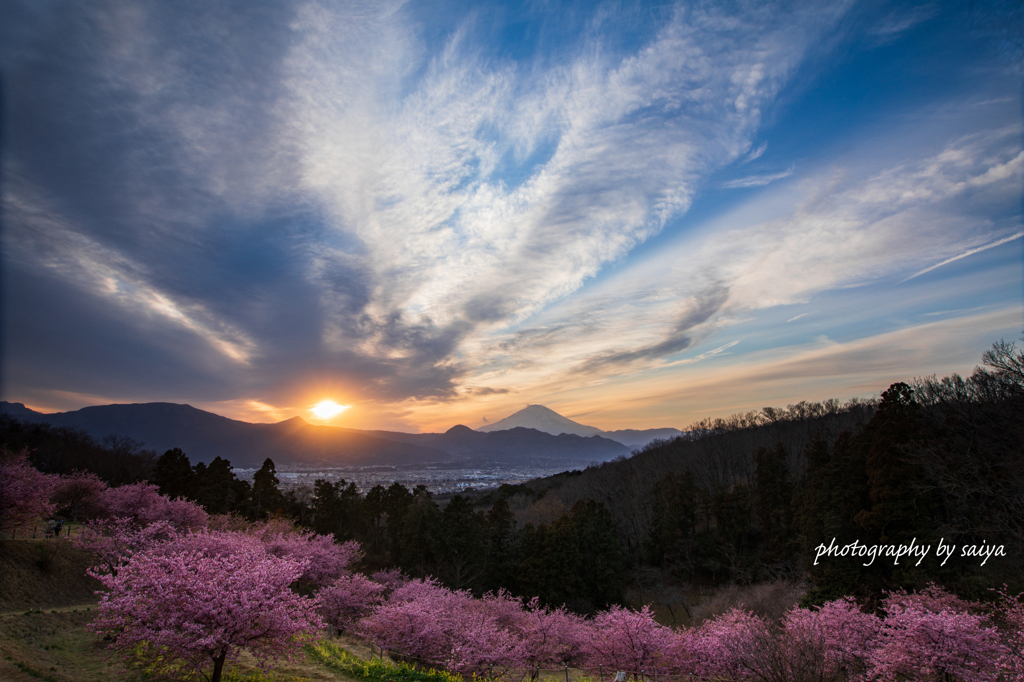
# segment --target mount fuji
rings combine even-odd
[[[670,428],[647,429],[643,430],[629,429],[613,431],[604,431],[595,427],[578,423],[542,405],[528,405],[527,407],[496,422],[490,423],[476,429],[479,432],[493,432],[507,430],[519,427],[533,429],[557,436],[563,433],[584,437],[599,436],[613,440],[632,448],[642,447],[653,440],[674,438],[682,433],[679,429]]]

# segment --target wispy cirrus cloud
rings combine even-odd
[[[962,373],[968,373],[979,363],[980,355],[991,343],[985,330],[1012,329],[1020,320],[1015,310],[1004,309],[922,324],[846,341],[822,339],[788,347],[749,353],[728,366],[718,364],[692,368],[684,385],[666,376],[620,385],[618,391],[624,401],[636,401],[651,408],[667,402],[697,418],[704,415],[741,412],[769,405],[784,405],[801,401],[877,394],[893,382],[931,375],[936,362],[944,362]],[[974,357],[964,360],[963,348],[968,348]],[[588,404],[574,396],[581,410]]]
[[[1005,169],[1016,168],[1019,146],[1017,129],[1000,129],[951,140],[940,150],[882,168],[826,170],[813,178],[799,179],[785,190],[787,211],[764,221],[765,207],[780,203],[774,195],[726,217],[699,236],[693,234],[548,311],[540,320],[543,324],[518,331],[513,342],[519,354],[552,359],[545,365],[551,377],[580,372],[602,378],[655,367],[761,310],[806,302],[822,292],[864,285],[914,267],[958,246],[963,238],[982,227],[987,233],[991,226],[971,215],[970,205],[962,202],[981,187],[1011,212],[1022,176],[1018,170],[1008,174]],[[1020,237],[1015,234],[985,245],[992,248]],[[695,320],[686,310],[705,311]],[[682,331],[675,320],[689,320]],[[812,313],[782,319],[792,322]],[[594,344],[591,339],[614,339]]]
[[[809,315],[811,315],[819,311],[811,311],[813,312],[802,313],[792,317],[786,320],[786,323],[793,322]]]
[[[232,360],[254,363],[267,389],[289,373],[301,377],[324,365],[361,382],[358,392],[368,398],[451,397],[487,331],[516,325],[568,294],[686,210],[706,174],[746,154],[762,112],[801,61],[802,52],[843,15],[842,3],[782,11],[772,3],[749,6],[741,15],[714,8],[674,7],[633,44],[617,42],[603,10],[559,53],[531,64],[495,57],[480,34],[481,13],[456,20],[440,42],[425,42],[413,14],[401,3],[284,2],[260,7],[204,6],[197,14],[152,1],[96,12],[82,5],[63,13],[16,4],[19,31],[6,42],[5,71],[19,94],[11,124],[19,131],[11,150],[9,205],[29,206],[23,187],[41,187],[47,210],[65,215],[60,230],[23,212],[17,214],[25,267],[37,267],[59,285],[85,290],[133,326],[129,299],[205,339]],[[89,246],[94,265],[70,269],[42,256],[44,245],[69,239]],[[99,272],[101,262],[118,269],[119,287],[88,286],[76,272]],[[35,70],[48,69],[47,88],[35,87]]]
[[[10,257],[44,270],[58,271],[64,279],[73,282],[78,289],[116,305],[125,314],[139,319],[156,318],[198,336],[214,351],[227,360],[242,365],[249,365],[255,346],[254,341],[245,332],[230,325],[200,302],[176,296],[155,286],[145,267],[122,252],[105,246],[74,228],[65,217],[49,212],[45,201],[27,187],[15,187],[5,206],[7,217],[13,225],[6,242]],[[24,198],[35,195],[36,202],[26,203]],[[29,224],[35,229],[25,229]]]
[[[751,151],[743,161],[745,163],[755,160],[761,157],[767,151],[768,147],[768,142],[764,142],[755,149]]]
[[[969,249],[961,253],[946,259],[936,264],[923,269],[900,281],[901,284],[946,265],[970,256],[1024,237],[1024,232],[1017,233],[987,244]]]
[[[728,189],[732,189],[756,187],[761,187],[781,179],[791,176],[794,171],[793,167],[787,170],[779,173],[754,175],[723,182],[722,187]]]
[[[879,43],[884,44],[895,40],[900,34],[929,19],[940,11],[936,4],[926,3],[912,7],[900,7],[894,10],[881,20],[876,23],[867,33]]]
[[[728,16],[714,11],[682,11],[634,54],[605,53],[599,42],[579,46],[579,56],[525,81],[514,69],[485,64],[460,32],[428,66],[423,80],[396,105],[380,98],[398,87],[390,69],[377,78],[356,61],[357,80],[349,86],[347,76],[309,68],[339,51],[361,52],[364,47],[327,21],[319,21],[293,53],[295,100],[304,103],[298,121],[309,134],[302,153],[309,169],[304,181],[331,213],[336,228],[357,235],[375,272],[385,275],[368,312],[377,322],[397,311],[409,324],[434,324],[441,331],[460,318],[480,323],[523,319],[576,289],[601,268],[660,230],[667,219],[685,210],[703,175],[742,154],[761,111],[799,60],[802,47],[810,38],[802,16],[776,15],[766,6],[749,17]],[[330,163],[344,150],[374,149],[373,153],[348,154],[349,164]],[[545,147],[547,159],[532,164],[523,158]],[[385,41],[374,34],[373,44],[404,45],[402,36]],[[840,13],[829,11],[814,18],[830,22]],[[501,163],[515,167],[512,184]],[[334,342],[349,342],[340,331]]]

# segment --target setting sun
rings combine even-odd
[[[336,416],[351,407],[347,405],[340,405],[331,400],[324,400],[309,409],[316,417],[322,420],[327,420]]]

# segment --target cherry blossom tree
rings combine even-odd
[[[511,628],[502,625],[501,613],[496,613],[486,601],[475,600],[467,593],[457,593],[461,598],[450,602],[456,607],[448,613],[445,628],[450,647],[444,662],[449,669],[465,676],[473,675],[491,678],[501,677],[513,669],[522,667],[525,654],[525,643]]]
[[[1000,668],[1007,680],[1024,680],[1024,600],[1024,593],[1011,597],[1005,585],[996,591],[999,597],[995,609],[994,618],[1000,624],[1003,642],[1005,650],[999,661]]]
[[[198,529],[205,527],[209,517],[208,513],[197,503],[181,498],[172,500],[167,499],[156,509],[152,510],[150,518],[154,521],[166,521],[176,528],[182,530]]]
[[[171,555],[181,553],[195,553],[200,556],[212,557],[243,552],[266,553],[266,548],[258,537],[250,534],[227,531],[212,531],[208,529],[200,529],[195,531],[183,533],[176,532],[157,539],[144,549],[152,555]]]
[[[381,604],[358,624],[357,631],[378,645],[401,656],[423,663],[441,666],[465,675],[497,676],[514,667],[522,667],[524,652],[522,640],[503,621],[507,604],[498,605],[474,599],[469,592],[448,590],[430,579],[411,581],[394,589],[386,602]]]
[[[172,500],[160,494],[156,485],[141,482],[107,489],[101,495],[101,505],[104,515],[110,518],[128,518],[134,523],[140,526],[158,521],[167,521],[175,527],[183,530],[203,527],[207,525],[209,516],[201,506],[193,502],[183,499]]]
[[[515,625],[524,644],[525,652],[523,662],[526,666],[534,669],[565,664],[576,665],[582,663],[586,648],[590,640],[591,630],[586,622],[580,617],[566,611],[564,607],[550,610],[540,606],[538,598],[534,598],[521,610]]]
[[[733,609],[717,618],[704,623],[700,627],[685,634],[682,644],[677,644],[677,651],[685,652],[685,657],[677,654],[677,661],[688,668],[683,671],[702,679],[728,678],[733,679],[747,679],[751,677],[750,664],[759,641],[763,636],[765,624],[761,618],[740,609]]]
[[[111,647],[125,655],[129,662],[141,665],[155,674],[169,676],[187,672],[201,674],[212,665],[209,681],[220,682],[225,663],[236,657],[243,646],[249,650],[264,669],[269,669],[269,662],[280,657],[290,658],[300,652],[302,643],[322,626],[315,601],[296,594],[288,587],[306,570],[305,562],[271,556],[262,547],[243,541],[224,553],[211,554],[209,550],[167,551],[163,553],[144,551],[133,555],[115,575],[91,572],[109,591],[101,600],[98,617],[91,626],[94,631],[114,638]]]
[[[615,606],[594,616],[591,626],[591,638],[586,647],[588,664],[593,667],[600,665],[610,670],[627,671],[637,677],[642,674],[652,674],[658,670],[667,670],[671,664],[666,654],[674,648],[674,636],[672,630],[656,622],[649,608],[645,605],[639,612]]]
[[[783,631],[786,645],[794,649],[821,652],[816,654],[835,676],[856,680],[862,678],[867,670],[869,660],[878,642],[882,621],[875,614],[863,612],[852,598],[848,597],[827,603],[816,609],[793,608],[783,617]]]
[[[158,520],[157,515],[152,510],[161,506],[167,498],[161,496],[157,486],[142,482],[132,484],[128,484],[106,489],[102,495],[101,502],[102,512],[105,517],[112,518],[126,518],[138,525],[142,525]]]
[[[979,613],[983,610],[979,603],[965,600],[949,592],[933,582],[924,588],[915,592],[908,592],[903,589],[890,591],[882,601],[882,610],[887,612],[897,607],[909,607],[934,613],[939,613],[943,611],[958,612],[972,612]]]
[[[158,493],[156,486],[144,483],[137,484],[102,489],[99,494],[98,506],[103,518],[95,519],[84,524],[82,532],[73,540],[77,547],[94,553],[100,561],[96,569],[115,574],[119,565],[125,562],[133,555],[163,541],[167,541],[185,531],[203,528],[210,517],[198,504],[182,499],[172,500]]]
[[[469,597],[464,593],[453,593],[428,578],[421,580],[414,580],[394,590],[387,601],[374,609],[372,613],[359,623],[358,632],[383,648],[404,656],[440,664],[447,659],[451,649],[451,637],[450,626],[462,603]]]
[[[383,601],[386,589],[385,585],[374,581],[360,574],[354,574],[338,578],[318,592],[320,611],[326,622],[341,631],[351,630],[357,621],[370,613],[372,609]]]
[[[131,556],[160,542],[176,536],[177,532],[169,522],[156,522],[140,527],[129,518],[93,520],[84,524],[80,533],[72,538],[72,543],[78,548],[93,553],[99,563],[92,570],[115,574],[119,566],[127,561]]]
[[[400,569],[388,569],[379,571],[371,575],[371,580],[384,586],[389,592],[410,582],[410,578],[406,575],[402,573]]]
[[[318,588],[350,573],[348,568],[362,557],[362,551],[357,541],[352,541],[341,544],[335,543],[331,535],[317,535],[310,532],[278,532],[259,535],[269,553],[275,556],[306,560],[307,567],[299,581]]]
[[[352,566],[362,558],[363,553],[358,542],[353,541],[337,544],[330,535],[319,535],[300,528],[291,520],[276,517],[261,521],[248,521],[235,516],[219,515],[209,518],[206,526],[211,530],[239,532],[259,539],[273,556],[308,559],[308,568],[299,581],[309,587],[318,588],[328,585],[338,578],[349,574]],[[402,574],[395,570],[395,578]]]
[[[76,471],[69,474],[60,476],[56,484],[50,500],[57,510],[67,514],[75,521],[79,516],[92,517],[98,515],[102,509],[102,496],[108,485],[94,473],[82,471]]]
[[[4,447],[0,449],[0,532],[11,532],[13,536],[20,528],[41,518],[53,514],[54,506],[50,499],[52,493],[57,483],[57,477],[40,472],[34,468],[28,460],[27,449],[13,454]]]
[[[1019,680],[1024,666],[1024,602],[1002,590],[998,604],[987,607],[961,599],[934,585],[917,593],[893,592],[884,602],[885,618],[864,611],[849,597],[812,609],[793,608],[779,622],[771,622],[737,608],[697,628],[675,631],[657,624],[647,607],[637,612],[615,606],[587,621],[560,610],[541,609],[536,600],[525,605],[504,592],[475,599],[467,592],[449,591],[428,578],[399,585],[353,628],[397,655],[462,673],[498,677],[513,670],[533,670],[566,662],[591,669],[599,666],[640,675],[688,676],[702,680],[746,680],[766,682],[797,680],[872,682],[913,679],[940,679],[967,682],[993,682],[998,678]],[[387,589],[380,583],[353,576],[339,580],[336,611],[352,622],[368,602],[378,601]]]
[[[969,682],[993,682],[999,675],[998,664],[1006,655],[1006,648],[1000,641],[999,633],[993,628],[986,626],[984,617],[950,609],[944,609],[936,613],[917,606],[901,604],[889,604],[880,633],[879,645],[872,653],[869,673],[871,677],[886,680],[941,677]]]
[[[683,657],[681,669],[698,676],[715,678],[725,670],[731,670],[730,677],[768,682],[788,682],[792,680],[807,680],[821,682],[865,680],[869,662],[875,651],[882,620],[872,614],[862,612],[852,599],[840,599],[814,609],[792,608],[778,622],[757,618],[741,612],[733,612],[730,617],[710,625],[695,641],[697,646],[682,651],[690,656]]]

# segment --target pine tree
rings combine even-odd
[[[386,539],[386,551],[393,564],[398,563],[398,550],[400,545],[404,518],[414,499],[413,493],[400,483],[395,482],[385,490],[382,501],[383,510],[386,515],[385,535]]]
[[[795,538],[793,503],[793,489],[787,464],[788,454],[780,442],[773,451],[763,447],[759,448],[754,457],[755,464],[754,483],[755,513],[758,521],[760,545],[759,549],[760,561],[771,569],[773,578],[780,573],[791,574],[795,571],[793,560],[797,548]]]
[[[912,456],[912,446],[921,436],[921,409],[910,386],[902,382],[891,385],[883,394],[877,411],[862,433],[865,442],[869,443],[865,460],[870,505],[856,515],[855,520],[862,530],[862,538],[869,543],[908,545],[913,542],[923,545],[935,545],[938,540],[938,530],[943,514],[933,486],[926,480],[922,469]],[[887,562],[876,568],[874,575],[877,581],[875,591],[903,588],[920,588],[927,584],[926,567],[916,567],[913,562],[905,561],[898,565]]]
[[[651,531],[648,543],[648,556],[654,565],[668,565],[680,571],[688,578],[693,578],[693,559],[694,541],[696,534],[697,504],[697,491],[691,471],[687,468],[682,474],[669,473],[655,485],[652,491],[653,504]]]
[[[194,468],[196,480],[196,500],[211,514],[223,514],[242,509],[246,506],[251,495],[252,486],[247,482],[237,479],[232,469],[230,461],[217,456],[209,465],[198,463]]]
[[[158,486],[160,493],[173,499],[180,497],[195,499],[197,492],[197,481],[195,473],[188,457],[179,447],[168,450],[157,459],[151,480]]]
[[[428,491],[424,488],[416,493],[403,518],[399,550],[400,566],[412,575],[422,578],[434,572],[437,562],[434,554],[435,540],[441,521],[441,512]]]
[[[500,497],[486,515],[486,563],[484,571],[484,590],[493,591],[503,588],[513,591],[517,589],[516,579],[518,566],[517,540],[518,536],[515,517],[504,497]]]
[[[437,561],[439,576],[445,585],[456,590],[478,587],[484,567],[485,551],[485,519],[482,513],[474,513],[471,501],[457,494],[448,503],[441,514],[440,523],[433,537],[434,542],[433,553]]]
[[[254,475],[251,496],[251,509],[250,513],[253,518],[262,519],[283,509],[284,499],[278,487],[280,482],[276,475],[275,465],[271,458],[267,458],[260,469]]]

